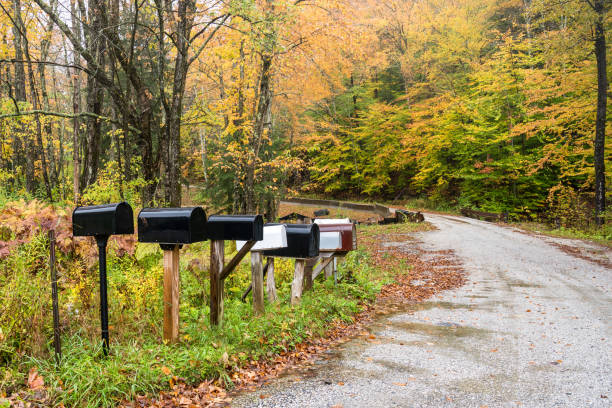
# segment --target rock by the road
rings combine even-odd
[[[373,336],[351,340],[312,366],[291,372],[252,393],[236,397],[232,405],[236,407],[542,407],[610,407],[612,398],[612,269],[565,253],[550,241],[500,226],[466,218],[427,214],[427,219],[439,229],[418,235],[427,250],[452,250],[463,263],[469,281],[462,287],[383,319],[372,326]],[[570,245],[583,245],[579,240]]]

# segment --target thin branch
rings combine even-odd
[[[222,27],[225,22],[230,16],[228,13],[223,19],[220,24],[217,25],[212,32],[200,47],[194,54],[191,59],[190,58],[186,66],[190,66],[199,56],[219,29]]]
[[[93,75],[93,73],[85,67],[78,65],[70,64],[66,64],[49,61],[33,61],[33,60],[28,63],[43,65],[46,65],[63,67],[68,68],[78,69],[87,73]],[[24,60],[10,59],[0,59],[0,63],[27,63],[29,61]]]
[[[51,116],[71,119],[79,117],[89,117],[104,120],[118,125],[122,125],[122,122],[118,121],[106,116],[99,115],[89,112],[81,112],[77,114],[72,114],[60,112],[47,111],[43,110],[32,110],[30,111],[9,113],[5,114],[0,114],[0,119],[15,117],[35,115]],[[130,126],[130,130],[137,133],[141,133],[139,130]]]

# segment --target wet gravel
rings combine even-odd
[[[463,263],[469,280],[463,287],[379,320],[370,327],[372,335],[351,340],[310,366],[294,370],[253,392],[235,397],[232,406],[239,407],[585,407],[612,407],[612,269],[568,255],[548,240],[489,223],[464,218],[430,214],[426,218],[439,229],[418,235],[425,250],[453,250]],[[579,241],[565,241],[565,245],[592,247]],[[610,250],[597,248],[599,254],[610,256]]]

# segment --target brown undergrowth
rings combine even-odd
[[[123,407],[153,407],[157,408],[178,407],[221,407],[229,405],[234,394],[246,391],[252,391],[279,375],[285,370],[303,365],[311,361],[323,352],[356,336],[369,334],[366,326],[382,314],[389,314],[401,309],[403,305],[422,301],[442,291],[456,288],[465,283],[466,279],[460,263],[451,251],[427,251],[421,248],[418,241],[412,236],[405,233],[387,232],[382,227],[369,229],[368,234],[360,234],[360,245],[367,249],[376,267],[381,269],[397,271],[392,283],[383,286],[374,303],[363,305],[363,310],[355,316],[352,323],[348,324],[337,322],[323,337],[311,339],[296,345],[293,350],[283,352],[264,361],[252,361],[230,372],[228,378],[205,381],[194,387],[184,383],[177,379],[171,391],[161,392],[155,400],[145,396],[139,397],[134,401],[124,403]],[[423,225],[415,227],[415,230],[426,230],[432,226]],[[399,265],[411,265],[403,270],[397,270]],[[350,274],[343,279],[350,279]]]

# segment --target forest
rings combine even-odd
[[[212,377],[231,383],[227,367],[290,348],[337,319],[348,320],[390,277],[367,248],[353,253],[343,268],[355,270],[354,280],[335,287],[326,282],[319,298],[305,296],[303,308],[295,310],[282,303],[259,324],[243,320],[251,312],[239,299],[249,277],[245,264],[227,282],[226,333],[206,327],[207,267],[200,254],[210,251],[206,242],[182,250],[182,349],[158,343],[162,305],[149,301],[160,297],[162,260],[158,246],[137,243],[133,237],[114,238],[109,245],[111,327],[116,329],[115,353],[107,360],[92,358],[98,344],[95,248],[93,241],[72,239],[69,216],[75,206],[126,201],[135,208],[201,205],[208,214],[263,214],[268,222],[278,219],[282,199],[293,196],[346,199],[455,213],[463,209],[505,214],[510,222],[536,222],[556,229],[577,231],[609,242],[612,237],[612,212],[608,207],[612,160],[611,123],[607,118],[611,0],[0,0],[0,398],[44,377],[48,401],[64,406],[109,406],[175,385],[177,377],[191,384]],[[47,233],[53,228],[57,238],[64,360],[57,370],[52,356]],[[288,295],[291,267],[281,262],[277,268],[280,299]],[[91,381],[99,375],[106,385],[98,388]],[[297,340],[287,343],[287,332]]]
[[[140,205],[180,205],[186,189],[195,200],[213,208],[239,213],[260,211],[274,218],[280,196],[302,194],[387,200],[423,199],[432,206],[463,207],[509,213],[516,219],[534,219],[570,225],[590,225],[604,220],[610,144],[606,136],[608,1],[572,0],[552,2],[535,0],[393,1],[219,1],[137,2],[13,0],[1,2],[0,89],[0,176],[4,201],[25,196],[50,202],[91,203],[124,199]]]

